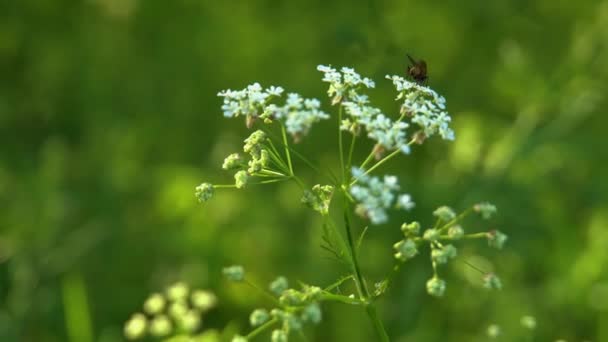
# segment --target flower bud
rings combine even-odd
[[[437,277],[434,277],[429,280],[428,280],[426,284],[427,292],[429,295],[437,297],[441,297],[445,294],[446,285],[445,281]]]
[[[412,258],[418,254],[416,243],[410,239],[402,240],[398,242],[393,246],[396,251],[394,255],[396,259],[404,262],[405,261]]]
[[[250,318],[250,324],[254,327],[260,326],[261,325],[268,321],[269,317],[269,313],[266,310],[262,309],[256,309],[251,313]]]
[[[487,236],[489,246],[498,249],[502,249],[508,238],[507,235],[504,234],[497,230],[493,230],[489,232],[488,231]]]
[[[448,236],[452,239],[456,240],[461,239],[464,235],[464,231],[460,225],[456,225],[449,228],[448,232]]]
[[[317,303],[313,303],[307,306],[306,306],[302,312],[302,316],[301,317],[303,321],[309,321],[314,323],[317,324],[322,320],[322,313],[320,308],[318,304]]]
[[[200,203],[206,202],[207,201],[213,196],[214,190],[213,185],[209,183],[203,183],[201,184],[195,188],[195,195]]]
[[[497,276],[493,273],[489,273],[485,275],[484,274],[483,281],[484,287],[488,289],[493,289],[500,290],[502,287],[502,283],[499,277]]]
[[[272,332],[271,338],[271,342],[288,342],[288,338],[286,333],[282,330],[277,329]]]
[[[409,236],[413,235],[414,236],[419,234],[420,230],[420,226],[419,222],[415,221],[413,222],[408,224],[404,223],[402,224],[401,229],[401,231],[405,234],[403,235]]]
[[[431,256],[432,260],[439,264],[443,264],[447,263],[449,259],[455,258],[457,254],[457,249],[452,245],[446,245],[441,248],[433,249],[431,253]]]
[[[238,282],[244,280],[244,276],[245,272],[243,267],[239,265],[235,265],[233,266],[227,267],[223,269],[223,273],[229,280]]]
[[[247,183],[249,176],[247,172],[243,170],[239,171],[234,175],[235,180],[235,184],[236,188],[240,189],[245,187]]]
[[[269,286],[270,291],[279,296],[286,290],[288,289],[288,281],[285,277],[281,276],[278,276]]]
[[[521,316],[520,322],[522,326],[528,329],[532,330],[536,328],[536,319],[532,316],[527,315],[522,317]]]
[[[237,153],[233,153],[226,157],[224,160],[222,167],[225,170],[230,170],[234,169],[239,168],[242,162],[242,160],[239,154]]]
[[[160,313],[164,308],[165,306],[165,299],[162,295],[158,293],[153,293],[155,294],[150,295],[148,299],[144,302],[144,311],[147,313],[152,315]]]
[[[424,232],[423,237],[426,240],[430,241],[434,241],[438,240],[440,235],[439,230],[431,228],[432,229],[428,229]]]
[[[483,219],[488,219],[496,213],[497,209],[493,204],[487,202],[483,202],[483,203],[476,204],[473,209],[481,215]]]
[[[207,311],[216,305],[217,301],[217,297],[212,292],[208,291],[201,290],[197,290],[192,293],[191,298],[192,303],[194,307],[203,311]]]
[[[171,333],[172,329],[172,324],[168,317],[164,315],[158,315],[151,321],[150,326],[150,334],[157,337],[161,337],[166,336]]]
[[[437,217],[443,221],[449,221],[455,218],[456,216],[455,212],[450,207],[446,206],[442,206],[438,208],[433,212],[433,215]]]
[[[124,333],[127,339],[131,340],[136,339],[143,337],[146,332],[147,327],[148,323],[146,317],[140,313],[135,313],[129,320],[125,325],[124,329]]]

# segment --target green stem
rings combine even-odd
[[[375,154],[373,150],[372,148],[372,150],[361,165],[360,168],[363,169],[367,166],[367,165],[373,158]]]
[[[278,323],[278,318],[274,318],[269,321],[265,323],[249,333],[246,337],[249,341],[255,337],[276,323]]]
[[[346,168],[346,173],[350,172],[352,164],[352,159],[354,151],[354,147],[356,142],[356,135],[352,133],[352,137],[349,149],[349,151]],[[346,183],[349,181],[345,180],[345,184]]]
[[[380,341],[385,342],[390,342],[390,340],[382,322],[377,313],[376,309],[374,305],[370,303],[366,308],[366,311],[372,322],[374,326],[380,340]]]
[[[262,294],[271,301],[275,303],[280,305],[280,303],[277,298],[276,298],[271,294],[263,289],[259,287],[255,284],[247,279],[244,279],[244,282],[251,287]]]
[[[342,107],[340,104],[338,112],[338,141],[339,145],[340,163],[341,170],[343,183],[344,183],[346,178],[346,174],[344,160],[344,156],[343,141],[342,132],[340,129],[340,125],[342,121]]]
[[[285,126],[281,124],[281,130],[284,147],[285,152],[287,160],[290,173],[290,175],[294,175],[293,167],[291,159],[290,150],[287,138],[286,129],[285,131]]]
[[[346,206],[344,212],[344,217],[345,227],[347,238],[348,246],[350,250],[351,258],[351,265],[353,269],[353,272],[356,279],[357,290],[361,299],[367,299],[368,295],[367,289],[361,272],[360,267],[358,262],[357,251],[355,247],[353,236],[350,225],[350,220],[348,216],[348,206]]]
[[[359,266],[356,247],[355,247],[351,230],[349,217],[348,216],[348,205],[346,205],[344,211],[344,218],[349,248],[351,252],[351,258],[353,270],[356,278],[357,288],[361,297],[366,303],[366,312],[370,319],[381,342],[389,342],[390,340],[382,322],[378,315],[374,303],[369,301],[370,295]]]

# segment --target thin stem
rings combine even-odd
[[[351,279],[354,280],[353,276],[352,275],[348,275],[348,276],[343,277],[334,283],[326,287],[324,290],[329,292],[330,291],[339,286],[346,281]]]
[[[291,159],[290,150],[288,142],[287,137],[285,126],[281,124],[281,128],[282,138],[284,146],[286,156],[290,173],[290,175],[294,175],[293,167]]]
[[[344,157],[343,141],[342,132],[340,129],[340,125],[342,121],[342,107],[340,104],[338,112],[338,141],[339,145],[340,163],[341,170],[342,176],[342,182],[345,182],[346,174],[345,170]]]
[[[367,166],[367,165],[373,158],[375,154],[373,150],[372,148],[372,150],[361,165],[360,168],[363,169]]]
[[[334,294],[332,293],[323,293],[320,298],[323,300],[331,301],[335,301],[347,304],[354,305],[362,305],[366,304],[366,302],[356,298],[352,298],[347,296]]]
[[[366,308],[366,311],[371,320],[380,339],[380,341],[385,342],[389,342],[390,340],[382,322],[377,313],[376,309],[374,305],[370,303]]]
[[[470,207],[464,211],[456,217],[448,222],[439,229],[440,233],[444,231],[460,221],[470,214],[474,209],[474,207]]]
[[[390,342],[389,338],[381,320],[378,315],[375,307],[373,303],[369,301],[370,295],[366,284],[360,269],[357,257],[357,251],[353,240],[348,213],[348,205],[346,205],[344,209],[344,219],[348,242],[351,253],[351,260],[354,273],[356,278],[357,288],[362,298],[366,303],[366,312],[370,319],[381,342]]]
[[[273,318],[259,327],[252,331],[246,336],[247,340],[251,340],[252,339],[279,321],[277,318]]]
[[[351,258],[351,262],[354,274],[356,278],[357,291],[358,291],[360,298],[366,299],[369,295],[362,275],[360,269],[357,256],[357,251],[354,242],[353,235],[351,231],[350,222],[348,215],[348,211],[347,206],[345,206],[344,215],[345,228],[347,237],[348,246],[350,250]]]
[[[261,293],[270,300],[275,303],[280,305],[280,303],[277,298],[276,298],[271,294],[263,289],[259,287],[255,284],[247,279],[244,279],[244,282],[251,287],[257,291]]]
[[[350,172],[350,171],[352,164],[352,159],[354,151],[354,147],[356,142],[356,135],[352,133],[352,137],[349,149],[348,159],[347,160],[346,173]],[[345,184],[346,183],[349,181],[345,180]]]

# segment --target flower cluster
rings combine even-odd
[[[280,107],[272,104],[267,107],[266,112],[273,117],[284,122],[287,132],[290,133],[296,142],[300,140],[302,136],[307,135],[313,124],[325,119],[330,118],[328,114],[320,110],[320,101],[316,99],[304,99],[299,95],[295,93],[290,93],[287,97],[285,105]]]
[[[332,100],[332,105],[335,105],[341,102],[346,98],[353,98],[357,96],[357,90],[363,86],[367,88],[375,88],[375,83],[371,79],[360,76],[353,68],[343,67],[338,71],[330,66],[319,65],[316,69],[324,74],[322,81],[330,84],[328,91],[328,95]]]
[[[446,264],[457,256],[457,248],[448,242],[464,239],[487,239],[490,245],[497,248],[502,246],[506,240],[506,235],[496,231],[469,234],[465,234],[463,229],[458,223],[470,210],[458,216],[449,206],[441,206],[432,213],[437,219],[435,226],[424,230],[421,235],[421,226],[419,222],[404,223],[401,227],[404,238],[393,245],[395,251],[394,256],[398,262],[404,262],[417,256],[421,245],[428,244],[431,250],[430,257],[434,273],[432,278],[427,281],[426,287],[429,294],[440,298],[444,294],[446,287],[445,281],[438,276],[438,266]],[[490,289],[501,289],[502,283],[494,273],[488,272],[483,275],[484,287]],[[480,205],[478,204],[472,207],[476,212]],[[487,203],[482,206],[493,206]]]
[[[438,133],[444,140],[454,140],[455,136],[453,131],[449,126],[451,119],[446,110],[445,98],[439,95],[432,89],[407,80],[402,77],[387,75],[386,78],[392,81],[398,92],[397,100],[403,100],[401,107],[401,113],[410,117],[412,122],[420,126],[425,136],[430,137]]]
[[[397,191],[399,191],[400,187],[396,176],[387,175],[381,180],[377,177],[369,176],[361,169],[353,167],[352,174],[357,184],[350,187],[350,193],[355,200],[359,203],[356,209],[357,213],[364,217],[369,218],[372,224],[380,224],[384,223],[389,219],[386,210],[392,207],[408,210],[414,207],[410,194],[405,194],[397,195]]]
[[[234,117],[245,116],[248,129],[252,127],[254,122],[259,118],[263,119],[265,123],[270,123],[274,120],[280,120],[285,126],[287,130],[291,135],[297,141],[307,134],[313,124],[323,119],[328,119],[329,115],[321,110],[319,100],[315,99],[304,99],[299,94],[293,93],[288,94],[284,105],[279,105],[275,103],[271,103],[271,99],[280,98],[285,90],[281,87],[272,86],[264,90],[259,83],[255,83],[241,90],[225,90],[218,93],[218,96],[225,98],[222,108],[225,117]]]
[[[358,134],[363,126],[365,129],[368,137],[377,142],[377,148],[381,147],[386,150],[394,150],[398,149],[407,154],[411,151],[408,143],[406,130],[410,125],[400,119],[395,121],[391,119],[384,114],[377,108],[369,106],[368,96],[356,94],[352,96],[350,101],[344,101],[342,105],[348,117],[342,120],[340,129],[348,131],[354,134]]]
[[[135,313],[126,323],[124,329],[124,333],[127,339],[133,340],[141,338],[148,335],[155,337],[166,337],[174,333],[181,337],[188,337],[195,333],[200,327],[202,314],[208,311],[216,305],[217,299],[213,293],[203,290],[198,290],[190,291],[189,287],[183,283],[177,283],[167,288],[165,293],[155,293],[149,296],[143,306],[143,313]]]
[[[329,212],[329,206],[333,195],[334,187],[330,185],[322,185],[318,184],[313,186],[312,190],[306,190],[301,200],[303,204],[322,214],[323,215],[327,215]]]
[[[276,342],[287,342],[290,334],[295,331],[300,331],[306,323],[319,324],[322,318],[322,314],[319,302],[324,291],[319,287],[302,284],[301,290],[297,290],[289,287],[288,280],[284,277],[278,277],[268,285],[269,290],[277,299],[278,307],[269,310],[262,308],[258,308],[253,310],[249,317],[249,321],[253,329],[260,329],[262,325],[268,324],[268,329],[273,329],[271,335],[271,341]],[[233,337],[232,342],[246,342],[250,340],[247,336],[237,335]],[[239,274],[243,276],[243,271],[241,267]],[[229,276],[229,279],[235,280],[233,276]],[[233,267],[227,269],[233,269]]]
[[[219,96],[224,98],[222,109],[225,117],[233,117],[244,116],[247,118],[248,126],[250,127],[254,120],[262,114],[269,100],[273,97],[281,96],[285,89],[272,86],[264,90],[259,83],[254,83],[241,90],[225,90],[218,93]]]

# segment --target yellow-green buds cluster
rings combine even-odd
[[[436,248],[433,248],[431,252],[431,259],[438,264],[443,264],[447,263],[449,259],[454,259],[457,255],[457,249],[452,245],[447,245]]]
[[[496,324],[492,324],[490,325],[489,325],[486,332],[488,337],[493,339],[498,338],[501,334],[501,327]]]
[[[232,281],[239,282],[244,280],[245,272],[243,267],[239,265],[235,265],[223,268],[222,272],[226,278]]]
[[[307,190],[305,191],[301,200],[303,204],[322,214],[323,215],[327,215],[329,212],[329,208],[331,200],[333,195],[334,187],[330,185],[322,185],[318,184],[313,187],[311,191]]]
[[[238,153],[232,153],[224,159],[224,161],[221,167],[225,170],[231,170],[240,168],[243,164],[243,161],[241,157]]]
[[[433,212],[433,215],[437,217],[441,220],[445,222],[449,221],[455,218],[457,216],[456,215],[452,208],[451,208],[447,206],[442,206],[438,208]]]
[[[396,251],[395,255],[394,253],[395,258],[403,262],[414,257],[418,254],[417,245],[413,240],[409,239],[405,239],[397,242],[393,246]]]
[[[497,211],[497,207],[492,204],[487,202],[483,202],[478,204],[477,204],[473,207],[475,211],[479,213],[482,217],[484,219],[488,219],[494,215]]]
[[[532,316],[528,315],[524,315],[526,316],[521,317],[520,322],[523,327],[528,329],[531,330],[535,329],[537,324],[536,321],[536,319]]]
[[[254,327],[256,327],[261,325],[267,322],[270,316],[267,310],[263,309],[256,309],[251,313],[250,318],[250,324]]]
[[[195,188],[195,195],[199,202],[202,203],[207,201],[212,197],[214,193],[214,189],[212,184],[208,183],[203,183],[201,184]]]
[[[200,327],[202,314],[215,306],[217,301],[215,295],[209,291],[201,290],[190,291],[189,287],[183,283],[177,283],[168,287],[164,294],[158,293],[152,293],[144,303],[143,308],[144,313],[136,313],[125,323],[124,332],[126,338],[132,340],[142,338],[148,334],[154,337],[166,337],[175,332],[183,334],[194,334]]]
[[[483,284],[485,288],[498,290],[502,289],[502,283],[499,277],[497,276],[493,273],[487,273],[483,278]]]
[[[501,232],[497,230],[493,230],[487,233],[488,245],[491,247],[498,249],[502,249],[504,245],[508,239],[507,235],[506,235]]]
[[[278,276],[274,281],[269,284],[269,290],[276,295],[279,296],[286,290],[288,289],[289,285],[288,286],[288,281],[285,277],[281,276]]]
[[[427,293],[432,296],[437,297],[441,297],[444,295],[446,287],[446,282],[443,280],[435,276],[427,281],[426,285]]]

